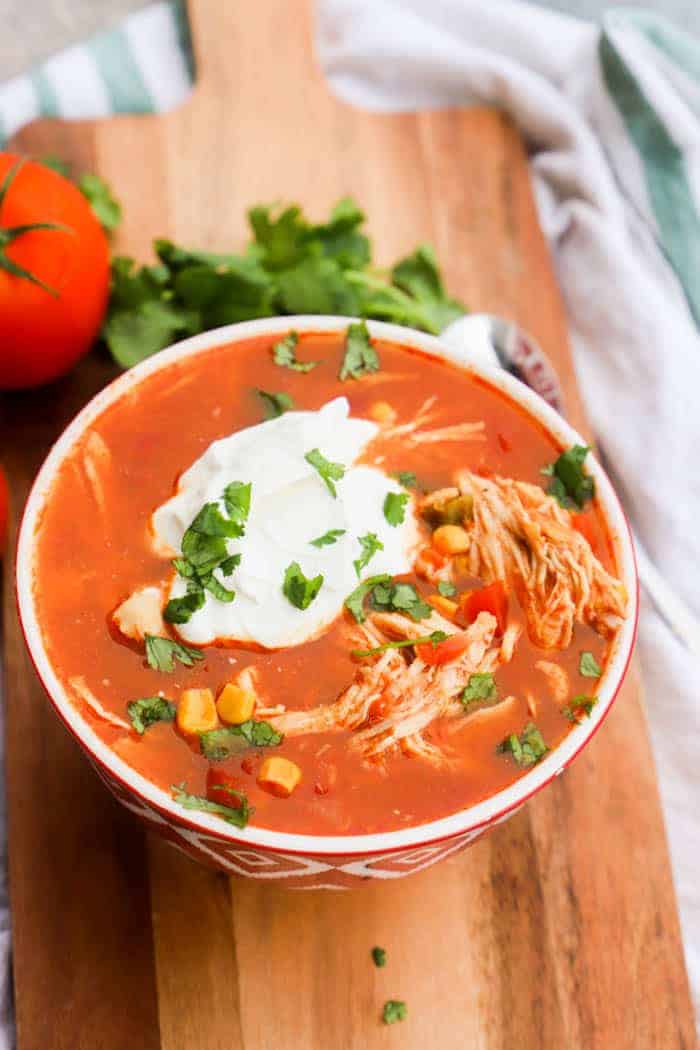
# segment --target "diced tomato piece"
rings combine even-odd
[[[253,755],[248,755],[241,762],[241,767],[244,772],[250,775],[254,773],[257,765],[257,758]]]
[[[585,512],[580,513],[571,513],[571,526],[588,542],[592,549],[595,547],[597,540],[593,516]]]
[[[210,767],[207,774],[206,789],[206,797],[211,801],[234,808],[240,808],[240,801],[238,795],[243,792],[243,785],[240,779],[218,768]]]
[[[497,435],[497,442],[501,450],[505,453],[512,451],[512,444],[506,436],[499,432]]]
[[[417,656],[425,663],[431,665],[441,665],[459,657],[469,645],[470,640],[468,635],[466,631],[457,633],[434,645],[430,642],[415,646]]]
[[[460,604],[461,612],[468,624],[473,623],[481,612],[489,612],[496,618],[499,632],[504,633],[507,624],[509,600],[503,581],[497,581],[479,590],[471,591],[463,595]]]

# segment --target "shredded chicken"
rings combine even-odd
[[[426,425],[435,417],[432,411],[438,398],[434,396],[427,399],[419,409],[414,418],[404,423],[396,424],[390,422],[382,428],[380,439],[388,439],[403,438],[406,444],[413,445],[454,441],[485,441],[485,425],[484,421],[465,422],[437,428],[425,429]]]
[[[82,459],[84,473],[96,504],[101,514],[105,515],[106,505],[103,477],[104,473],[111,467],[112,459],[111,453],[104,440],[96,431],[92,431],[86,440]]]
[[[143,641],[146,634],[159,636],[165,634],[165,628],[162,616],[163,597],[161,588],[157,586],[147,586],[133,592],[129,597],[116,608],[112,615],[113,622],[123,635],[137,641]]]
[[[358,668],[353,682],[334,703],[303,711],[291,711],[269,719],[277,730],[292,735],[354,729],[349,745],[370,762],[381,761],[398,750],[438,765],[446,760],[443,751],[425,737],[424,732],[436,718],[460,716],[465,720],[475,715],[467,712],[458,697],[472,673],[493,671],[511,656],[515,633],[511,631],[506,647],[493,645],[498,623],[490,613],[482,612],[467,630],[468,644],[461,654],[448,662],[438,665],[427,664],[417,654],[409,664],[403,650],[388,649],[371,662],[363,662]],[[424,637],[437,629],[448,635],[458,633],[458,628],[436,612],[418,623],[401,614],[376,612],[358,630],[364,645],[372,648],[384,644],[387,639],[406,639]],[[372,718],[373,706],[378,700],[381,712],[376,719]]]
[[[546,660],[539,660],[535,663],[535,667],[545,675],[554,701],[561,707],[565,704],[570,694],[570,690],[569,677],[565,669],[556,663]]]
[[[69,684],[74,691],[92,712],[96,716],[116,728],[130,730],[131,726],[126,721],[105,708],[95,696],[90,689],[82,676],[78,676],[70,679]]]
[[[585,538],[572,527],[569,512],[561,507],[538,486],[500,477],[487,479],[464,470],[457,479],[460,491],[473,498],[473,520],[468,527],[473,542],[466,556],[467,571],[489,582],[499,580],[510,581],[515,588],[526,615],[528,632],[532,640],[541,647],[562,649],[570,644],[575,621],[587,623],[603,636],[609,637],[618,629],[625,614],[627,595],[623,584],[609,573],[595,556]]]

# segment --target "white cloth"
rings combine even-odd
[[[609,14],[600,28],[521,3],[474,0],[324,0],[317,12],[321,62],[335,91],[346,100],[371,109],[402,110],[477,102],[496,105],[512,115],[527,140],[541,221],[552,250],[566,302],[577,367],[588,414],[640,538],[658,568],[696,614],[700,614],[700,407],[700,340],[689,302],[698,302],[692,263],[700,248],[698,237],[683,244],[683,235],[696,232],[686,212],[698,203],[700,164],[699,84],[700,50],[662,21],[641,15]],[[652,744],[657,763],[692,989],[700,1013],[700,822],[700,707],[697,663],[644,600],[639,645]],[[668,158],[655,152],[658,142],[633,141],[613,89],[625,89],[614,68],[606,80],[601,67],[601,49],[606,48],[609,65],[617,60],[652,103],[681,153],[691,199],[677,201],[678,185],[663,183]]]

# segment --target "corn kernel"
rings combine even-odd
[[[454,555],[464,553],[469,550],[471,543],[470,535],[465,529],[457,525],[444,525],[436,529],[432,536],[432,542],[434,547],[441,553],[447,555]]]
[[[288,797],[298,785],[302,776],[300,768],[292,761],[280,756],[272,756],[265,759],[261,765],[257,778],[257,782],[260,787],[279,797]]]
[[[216,728],[218,724],[217,712],[212,691],[208,689],[187,689],[182,692],[177,708],[176,721],[178,729],[184,734],[194,734],[211,730]]]
[[[458,611],[458,603],[445,596],[438,594],[432,594],[427,596],[427,600],[436,610],[449,619],[453,619]]]
[[[397,418],[397,413],[391,404],[385,401],[377,401],[372,404],[369,409],[370,418],[379,423],[394,423]]]
[[[216,708],[221,721],[231,725],[238,725],[252,718],[256,702],[255,694],[234,683],[228,683],[221,689],[216,702]]]

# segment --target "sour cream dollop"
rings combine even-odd
[[[240,565],[226,579],[214,570],[224,586],[237,592],[234,602],[224,603],[207,592],[204,606],[176,629],[185,641],[197,644],[248,642],[271,648],[298,645],[319,635],[342,611],[344,600],[360,581],[352,562],[363,554],[358,538],[373,532],[383,545],[362,572],[362,577],[383,573],[398,575],[410,571],[417,530],[412,499],[406,504],[404,522],[392,527],[383,513],[388,492],[403,493],[399,484],[377,467],[355,463],[379,429],[372,421],[350,417],[348,400],[341,396],[315,411],[290,411],[279,417],[242,430],[211,444],[206,451],[180,478],[177,494],[154,512],[151,523],[158,551],[172,556],[179,553],[183,534],[205,503],[217,502],[223,510],[222,492],[231,481],[252,482],[250,511],[243,537],[227,541],[228,554],[241,553]],[[285,570],[297,561],[306,577],[324,576],[318,595],[304,611],[296,608],[282,592]],[[336,484],[337,498],[333,498],[319,473],[304,457],[316,447],[330,461],[343,464],[346,473]],[[345,530],[334,544],[317,548],[310,542],[331,530]],[[186,582],[177,575],[170,585],[169,598],[181,597],[186,591]]]

